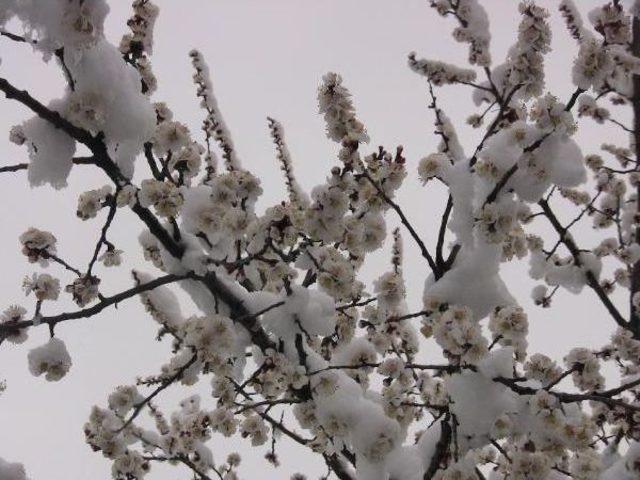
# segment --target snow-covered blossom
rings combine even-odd
[[[617,4],[608,4],[596,8],[590,11],[588,17],[597,32],[600,33],[608,44],[625,44],[629,42],[631,38],[631,18],[625,12],[621,5]]]
[[[209,68],[202,55],[198,50],[192,50],[189,54],[192,60],[192,64],[195,70],[193,77],[194,82],[197,87],[197,95],[201,100],[201,105],[207,113],[205,120],[203,122],[202,129],[207,137],[208,153],[208,157],[212,158],[209,143],[209,138],[213,138],[221,148],[227,169],[231,171],[240,169],[240,163],[228,128],[223,118],[213,91]]]
[[[578,112],[580,116],[587,116],[593,118],[596,122],[601,124],[608,119],[610,115],[609,111],[605,108],[599,106],[596,101],[591,95],[580,95],[579,102]]]
[[[108,401],[109,408],[119,416],[122,417],[126,414],[140,402],[144,399],[140,394],[135,386],[120,386],[109,396]]]
[[[154,25],[159,13],[159,8],[148,0],[134,0],[132,5],[133,7],[134,15],[128,20],[127,25],[131,29],[131,33],[123,36],[120,45],[120,51],[124,54],[138,55],[142,52],[152,53],[153,41],[153,33]]]
[[[448,308],[444,313],[435,316],[433,323],[433,333],[436,340],[443,349],[446,355],[452,359],[466,363],[475,364],[486,355],[487,351],[488,343],[477,323],[473,319],[471,311],[465,307],[453,307]]]
[[[457,41],[469,44],[469,52],[468,59],[471,64],[475,64],[482,67],[489,66],[491,62],[491,58],[489,50],[489,45],[491,37],[489,30],[489,20],[486,11],[478,0],[464,0],[460,1],[448,0],[433,0],[429,3],[442,15],[446,15],[453,11],[459,19],[461,25],[454,29],[453,36]]]
[[[23,130],[21,126],[17,125],[10,129],[9,137],[9,141],[17,145],[23,145],[27,139]]]
[[[433,85],[440,86],[445,84],[464,83],[472,83],[476,78],[476,74],[474,70],[461,68],[444,62],[432,60],[416,59],[415,53],[409,53],[409,66],[413,71],[426,77]]]
[[[584,90],[588,90],[593,87],[595,90],[599,90],[603,85],[608,76],[613,72],[614,64],[609,53],[596,38],[587,38],[581,42],[579,51],[573,67],[572,74],[574,84]]]
[[[568,29],[572,36],[577,40],[581,40],[584,38],[585,32],[581,15],[573,0],[561,0],[560,4],[558,8],[565,20]]]
[[[521,91],[518,95],[528,98],[542,94],[544,84],[544,54],[550,50],[551,32],[547,19],[549,15],[545,9],[529,1],[519,2],[519,11],[522,16],[518,29],[518,37],[517,42],[509,51],[506,66],[505,78],[509,84],[505,85],[508,89],[517,88]]]
[[[75,163],[102,170],[113,184],[79,194],[77,216],[85,221],[110,210],[85,273],[56,251],[56,237],[33,227],[20,236],[20,247],[29,262],[59,268],[78,308],[50,313],[45,300],[57,300],[61,283],[49,274],[36,273],[24,280],[24,290],[37,298],[30,310],[13,304],[0,315],[0,342],[21,343],[44,322],[51,339],[28,354],[30,372],[57,381],[70,370],[71,358],[58,334],[58,322],[87,317],[136,295],[156,325],[158,341],[168,341],[170,352],[158,369],[110,391],[104,408],[94,407],[84,428],[87,444],[110,460],[114,480],[145,478],[153,463],[179,464],[200,478],[240,479],[238,454],[221,461],[209,446],[215,435],[245,437],[254,447],[268,444],[267,461],[278,467],[283,434],[324,457],[332,474],[366,480],[444,480],[511,479],[636,480],[640,461],[638,405],[640,296],[636,272],[640,263],[636,139],[607,136],[598,154],[583,155],[583,135],[575,135],[585,117],[632,135],[635,124],[617,111],[634,103],[634,75],[640,75],[640,63],[631,44],[633,15],[640,12],[640,1],[609,2],[588,14],[594,32],[585,27],[573,0],[559,0],[559,10],[579,49],[572,71],[574,93],[545,85],[544,60],[551,47],[551,15],[532,0],[519,1],[517,39],[501,64],[491,66],[489,20],[480,0],[429,0],[433,9],[457,22],[453,37],[470,48],[467,66],[409,57],[409,68],[426,78],[436,141],[421,160],[409,149],[366,148],[370,138],[339,73],[326,73],[316,95],[329,139],[339,144],[335,162],[307,194],[298,183],[281,123],[268,116],[268,126],[289,195],[271,205],[262,203],[264,182],[242,165],[215,95],[209,67],[198,50],[190,52],[196,96],[203,111],[202,140],[163,102],[151,102],[158,83],[150,61],[158,9],[151,0],[133,0],[133,15],[118,49],[104,38],[105,0],[5,1],[0,8],[0,25],[23,30],[0,32],[57,61],[67,85],[62,97],[45,104],[0,78],[0,90],[38,114],[11,129],[8,140],[27,149],[29,183],[63,188]],[[528,351],[529,318],[503,276],[504,264],[528,257],[532,303],[545,307],[588,289],[614,318],[617,329],[601,346],[567,349],[562,367],[554,357]],[[139,239],[143,257],[162,273],[132,272],[133,284],[103,298],[95,262],[107,267],[121,265],[124,252],[116,247],[111,217],[122,207],[143,224]],[[437,87],[470,89],[476,108],[463,115],[477,132],[477,141],[456,129]],[[411,161],[424,188],[434,189],[419,214],[404,209],[399,191]],[[189,395],[171,412],[162,393],[178,384],[193,391],[206,378],[208,396]],[[390,225],[390,266],[365,282],[385,244]],[[413,223],[441,197],[447,200],[424,233]],[[422,308],[411,307],[415,285],[404,280],[425,268]],[[23,468],[0,460],[0,479],[26,480]],[[420,249],[417,261],[401,243],[404,228]],[[587,218],[596,228],[592,235],[582,235]],[[21,164],[0,168],[4,173],[26,168]]]
[[[425,183],[433,178],[442,176],[446,169],[449,160],[447,156],[441,153],[433,153],[421,159],[418,166],[418,174],[421,180]]]
[[[125,480],[133,478],[138,479],[142,479],[149,470],[149,463],[144,459],[140,453],[130,450],[126,450],[125,452],[115,458],[112,467],[112,476],[114,480]]]
[[[143,251],[144,259],[151,262],[156,268],[163,269],[164,267],[160,249],[160,245],[158,241],[151,233],[147,231],[143,231],[139,237],[139,241],[142,247]]]
[[[47,381],[57,381],[63,378],[68,372],[72,364],[70,356],[63,341],[56,337],[51,337],[48,342],[29,351],[28,356],[29,370],[35,377],[44,374]]]
[[[575,132],[576,126],[572,114],[565,109],[565,105],[559,102],[557,98],[550,94],[538,98],[531,108],[530,117],[539,129],[545,132],[553,132],[561,134],[570,135]]]
[[[367,143],[369,139],[364,126],[356,117],[354,108],[349,91],[342,84],[342,77],[336,73],[330,72],[323,76],[323,83],[318,90],[318,100],[320,113],[324,115],[325,121],[327,125],[327,136],[332,140],[336,142],[346,142]]]
[[[193,142],[170,155],[172,156],[168,163],[168,169],[177,171],[182,179],[190,179],[196,176],[199,172],[201,164],[201,156],[204,152],[203,147],[197,143]]]
[[[71,122],[80,127],[96,133],[100,131],[104,128],[106,120],[106,106],[103,104],[104,98],[94,91],[89,91],[85,92],[72,92],[66,105],[65,115]]]

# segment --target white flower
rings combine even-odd
[[[85,192],[80,195],[78,201],[77,216],[83,220],[95,217],[100,209],[104,207],[108,198],[112,193],[112,189],[109,185],[102,188]]]
[[[204,152],[204,148],[196,142],[192,142],[173,154],[168,164],[168,168],[176,171],[186,179],[190,179],[196,176],[199,172],[201,164],[201,156]]]
[[[219,407],[210,414],[212,428],[221,433],[226,437],[231,437],[237,430],[239,421],[235,418],[233,410],[223,407]]]
[[[573,369],[572,377],[575,384],[578,388],[584,391],[593,391],[604,387],[604,378],[600,373],[600,364],[598,359],[592,351],[585,348],[573,348],[564,359],[565,363],[567,367]]]
[[[31,278],[25,277],[23,284],[23,288],[28,296],[32,291],[39,301],[48,300],[57,300],[60,292],[60,285],[59,280],[46,273],[40,274],[34,273]]]
[[[543,385],[547,385],[557,380],[561,376],[562,372],[561,368],[550,358],[537,352],[536,354],[532,355],[524,365],[524,368],[528,378],[540,381]]]
[[[448,157],[442,153],[433,153],[421,159],[418,168],[418,174],[421,180],[425,183],[435,177],[442,175],[449,161]]]
[[[228,318],[221,315],[213,314],[205,317],[193,317],[187,320],[182,327],[184,341],[186,345],[191,347],[196,350],[203,360],[214,360],[216,356],[225,356],[235,347],[236,337],[232,321]]]
[[[603,468],[602,460],[597,452],[591,449],[587,449],[587,450],[576,452],[571,460],[570,467],[571,476],[577,480],[596,480],[599,478]]]
[[[110,409],[115,412],[118,416],[122,417],[144,399],[135,386],[119,386],[108,398],[108,404]]]
[[[163,157],[170,152],[178,152],[181,148],[189,145],[190,139],[190,134],[188,129],[184,124],[174,121],[168,121],[161,122],[157,127],[153,140],[153,147],[156,154]]]
[[[58,381],[66,375],[71,366],[71,359],[63,341],[53,336],[48,342],[41,346],[29,351],[28,355],[29,369],[34,376],[39,376],[44,374],[47,381]]]
[[[27,138],[21,126],[18,125],[11,127],[9,135],[9,141],[17,145],[22,145],[26,142]]]
[[[97,277],[89,275],[85,275],[74,280],[73,283],[66,286],[65,291],[72,294],[74,302],[81,307],[83,307],[97,298],[99,292],[98,287],[101,281]]]
[[[142,455],[136,451],[126,450],[122,455],[117,456],[112,466],[112,475],[115,480],[142,479],[149,470],[149,465],[147,461],[143,459]]]
[[[250,415],[241,423],[240,428],[241,435],[246,438],[247,437],[251,437],[252,446],[258,446],[264,444],[268,439],[268,429],[263,420],[257,415]]]
[[[387,310],[392,310],[398,306],[404,299],[406,295],[404,281],[401,274],[394,271],[384,273],[381,277],[374,281],[374,291],[377,296],[378,304],[383,308]]]
[[[499,338],[498,343],[505,346],[514,346],[517,358],[523,359],[526,353],[527,342],[526,337],[528,333],[528,321],[527,316],[522,307],[508,306],[501,308],[496,308],[491,314],[489,324],[489,330],[492,332],[494,340]]]
[[[439,86],[447,84],[460,83],[468,83],[473,82],[476,78],[476,74],[474,70],[461,68],[444,62],[432,60],[416,59],[414,51],[409,54],[409,65],[412,70],[428,78],[434,85]]]
[[[352,102],[350,93],[342,84],[342,77],[336,73],[330,72],[323,76],[323,83],[318,90],[319,113],[324,114],[325,121],[327,125],[327,136],[331,139],[337,142],[348,142],[367,143],[369,139],[364,126],[355,116],[355,109]]]
[[[105,267],[118,266],[121,264],[122,260],[121,256],[122,256],[123,251],[118,249],[109,249],[103,253],[98,259],[103,263]]]
[[[44,231],[31,227],[19,237],[19,240],[22,245],[22,253],[28,257],[30,263],[38,262],[45,267],[48,263],[48,255],[56,255],[56,238],[50,232]]]
[[[154,206],[158,215],[165,217],[176,217],[184,201],[180,190],[174,185],[168,182],[164,182],[152,179],[147,179],[142,181],[139,197],[140,204],[144,207]]]
[[[106,114],[106,109],[104,103],[104,97],[99,93],[95,91],[85,91],[81,92],[72,92],[66,105],[66,118],[76,125],[92,132],[96,133],[102,130],[105,126]]]
[[[137,188],[132,185],[126,185],[117,192],[116,198],[116,204],[118,208],[126,206],[132,207],[136,203],[137,199]]]

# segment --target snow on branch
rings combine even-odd
[[[155,464],[179,465],[201,480],[245,477],[238,452],[220,459],[214,446],[225,437],[240,436],[245,454],[264,448],[266,461],[277,468],[283,448],[297,448],[319,456],[332,476],[344,480],[562,480],[636,480],[640,474],[640,195],[640,20],[621,1],[605,2],[586,15],[593,28],[583,25],[580,3],[562,0],[558,12],[578,45],[575,52],[562,52],[573,86],[545,85],[545,57],[551,50],[552,14],[532,1],[520,2],[518,34],[502,63],[491,64],[489,16],[478,0],[432,0],[437,13],[457,19],[454,39],[469,45],[468,68],[409,55],[409,67],[425,79],[435,132],[426,155],[381,146],[368,150],[370,139],[339,73],[327,73],[320,81],[317,98],[328,139],[339,145],[336,161],[307,196],[297,182],[281,123],[268,116],[268,126],[289,199],[262,206],[263,181],[242,166],[214,95],[209,70],[200,51],[190,52],[198,98],[205,113],[202,146],[191,136],[192,126],[178,119],[158,95],[150,61],[158,9],[150,0],[136,0],[119,49],[105,38],[103,23],[109,7],[104,0],[53,0],[41,4],[9,0],[0,5],[0,40],[17,48],[32,47],[47,61],[54,56],[68,85],[60,99],[41,100],[2,77],[0,91],[35,115],[8,131],[9,142],[25,147],[28,160],[0,166],[0,182],[26,173],[30,186],[48,184],[62,191],[77,164],[103,175],[108,185],[87,186],[74,203],[77,218],[96,227],[89,258],[64,251],[65,234],[32,227],[15,235],[31,271],[21,282],[27,301],[7,301],[0,317],[0,346],[28,344],[28,370],[45,381],[62,382],[76,366],[58,325],[87,320],[135,296],[158,328],[155,340],[171,343],[164,360],[150,375],[131,373],[131,383],[114,387],[102,406],[94,406],[84,427],[86,443],[110,461],[114,480],[153,478]],[[567,316],[552,307],[558,298],[598,302],[593,314],[609,320],[611,336],[589,349],[568,338],[558,359],[535,351],[529,335],[537,318],[527,307],[531,304],[556,325]],[[139,228],[139,248],[152,273],[140,271],[129,246],[117,244],[111,230],[128,209]],[[438,92],[444,84],[470,94],[469,132],[456,125]],[[505,263],[527,260],[531,299],[519,298],[501,274]],[[422,187],[434,193],[404,206],[398,193],[411,169]],[[597,122],[602,151],[589,153],[577,134],[587,122]],[[0,479],[27,480],[25,467],[0,459]],[[184,396],[174,410],[162,400],[170,389]],[[415,271],[423,271],[422,299],[415,305]],[[35,328],[49,332],[40,346],[28,343]],[[579,234],[590,221],[595,244]],[[424,232],[410,218],[428,216]],[[225,168],[218,169],[214,143],[219,147]],[[609,129],[622,133],[629,141],[616,141]],[[387,242],[387,221],[398,223]],[[78,305],[68,310],[60,307],[64,298]],[[389,255],[390,263],[379,262],[381,252]]]

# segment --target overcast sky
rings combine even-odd
[[[211,68],[215,92],[244,165],[262,178],[265,194],[260,204],[264,207],[283,198],[284,188],[268,133],[266,115],[282,121],[300,183],[308,190],[321,180],[335,163],[336,147],[325,138],[323,120],[317,113],[316,88],[323,74],[331,70],[342,74],[372,139],[371,147],[404,145],[410,174],[398,198],[425,241],[434,246],[437,226],[444,204],[443,191],[434,186],[424,189],[414,177],[418,159],[436,149],[425,81],[406,67],[408,52],[463,65],[467,48],[451,39],[453,20],[439,18],[425,0],[155,0],[161,7],[152,62],[160,84],[154,99],[168,102],[177,119],[188,124],[198,136],[202,117],[191,80],[192,73],[188,53],[194,47],[202,51]],[[93,318],[62,325],[56,331],[66,342],[74,363],[69,375],[59,383],[48,383],[27,373],[26,352],[46,340],[46,328],[34,329],[27,344],[0,346],[0,378],[7,380],[8,390],[0,396],[0,457],[25,463],[32,480],[110,479],[109,463],[86,447],[81,429],[93,404],[104,405],[114,386],[133,382],[136,376],[154,374],[169,355],[169,346],[153,342],[157,326],[134,299]],[[23,276],[37,270],[19,252],[17,237],[30,226],[52,231],[58,238],[61,257],[84,265],[94,247],[102,220],[81,222],[74,216],[78,193],[109,183],[98,171],[78,165],[72,172],[67,190],[57,191],[47,187],[29,189],[24,173],[0,176],[0,203],[2,268],[0,275],[0,309],[17,302],[32,309],[31,299],[25,299],[20,287]],[[550,311],[533,307],[528,295],[534,283],[526,275],[526,265],[517,262],[504,269],[504,277],[515,296],[528,311],[531,324],[530,350],[561,358],[571,346],[600,346],[605,343],[613,323],[588,290],[580,297],[561,292]],[[0,74],[45,102],[60,95],[65,87],[56,63],[44,64],[29,47],[0,39]],[[547,89],[566,102],[571,93],[570,66],[577,49],[555,10],[556,0],[538,2],[552,10],[553,52],[547,59]],[[142,262],[136,240],[141,227],[130,214],[120,212],[111,231],[111,240],[126,252],[125,267],[104,273],[103,294],[111,294],[130,285],[130,268],[152,268]],[[325,472],[316,459],[289,445],[282,452],[282,467],[274,471],[262,458],[265,448],[244,456],[243,478],[288,478],[293,471],[306,471],[312,479]],[[495,63],[501,62],[514,40],[518,19],[516,0],[484,0],[492,25],[492,53]],[[464,126],[464,118],[475,111],[467,88],[447,87],[438,92],[440,106],[457,122],[462,143],[471,152],[481,133]],[[411,309],[418,310],[427,267],[405,234],[409,260],[405,265]],[[624,140],[620,134],[585,121],[578,138],[584,153],[595,153],[603,141]],[[130,12],[129,1],[112,0],[106,29],[108,38],[117,44],[125,29]],[[0,133],[29,117],[28,111],[16,104],[0,98]],[[215,436],[212,442],[215,460],[221,463],[230,449],[250,450],[249,442]],[[27,160],[25,150],[0,141],[0,166]],[[387,253],[373,257],[362,271],[367,282],[387,268]],[[150,478],[162,480],[187,478],[185,470],[155,468]],[[595,242],[588,219],[577,235],[580,245],[592,246]],[[174,388],[159,403],[173,409],[186,391]],[[584,13],[601,2],[579,0]],[[399,224],[397,218],[388,213],[389,230]],[[63,302],[46,311],[74,307]],[[213,398],[205,399],[213,409]]]

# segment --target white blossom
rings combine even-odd
[[[52,337],[48,342],[40,346],[29,351],[28,358],[30,372],[35,376],[39,376],[45,374],[46,381],[58,381],[64,377],[68,372],[72,364],[70,356],[63,341],[56,337]]]

